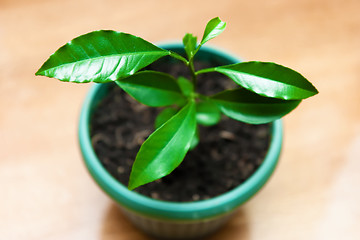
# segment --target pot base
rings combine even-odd
[[[173,221],[168,219],[164,220],[153,218],[148,217],[140,215],[134,212],[129,211],[124,208],[119,206],[122,211],[135,226],[140,229],[147,234],[156,238],[157,239],[171,240],[200,239],[212,234],[218,231],[223,225],[227,223],[230,218],[234,215],[234,212],[229,213],[209,219],[198,220],[194,221]]]

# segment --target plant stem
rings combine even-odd
[[[189,59],[188,63],[188,67],[189,67],[192,78],[193,86],[194,86],[194,90],[196,90],[197,86],[197,76],[194,65],[194,57],[201,47],[203,45],[199,44],[195,50],[193,54]]]
[[[194,90],[196,90],[197,84],[197,75],[195,73],[194,63],[194,59],[193,56],[190,60],[189,58],[189,62],[188,66],[192,77],[193,87],[194,85]]]
[[[183,62],[188,66],[192,77],[192,81],[194,86],[194,89],[196,89],[197,81],[197,77],[195,73],[194,62],[194,57],[191,57],[188,62],[185,58],[178,54],[172,51],[170,51],[170,56],[171,56]]]
[[[175,58],[176,59],[177,59],[183,62],[187,65],[189,65],[189,62],[183,57],[175,52],[171,51],[168,52],[170,52],[170,56]]]

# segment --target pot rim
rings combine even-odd
[[[101,88],[106,87],[102,84],[94,84],[87,95],[82,107],[79,124],[79,141],[80,147],[84,161],[89,172],[100,187],[113,199],[123,207],[130,211],[143,215],[155,217],[161,219],[186,220],[206,219],[225,214],[229,212],[248,200],[264,185],[271,175],[276,167],[282,146],[283,128],[281,120],[277,120],[272,123],[272,136],[268,152],[263,162],[257,170],[242,184],[228,192],[210,199],[193,202],[170,202],[154,199],[129,190],[121,183],[116,180],[102,165],[96,155],[92,146],[90,136],[90,124],[91,114],[94,107],[96,96],[99,92]],[[204,46],[200,51],[217,55],[234,63],[240,61],[237,57],[227,52],[214,47]],[[180,43],[167,43],[159,46],[168,49],[180,48]]]

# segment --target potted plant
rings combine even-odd
[[[186,34],[183,39],[183,50],[177,45],[156,46],[138,37],[126,33],[111,31],[96,31],[77,37],[60,48],[46,61],[36,74],[59,79],[66,82],[85,83],[89,82],[100,83],[92,87],[84,104],[80,118],[79,135],[80,145],[84,160],[89,171],[101,188],[120,205],[123,210],[138,227],[155,236],[174,239],[179,238],[193,238],[203,236],[214,231],[226,221],[234,210],[258,191],[271,175],[277,163],[281,147],[282,137],[282,125],[279,119],[296,108],[301,101],[318,93],[315,87],[299,73],[286,67],[271,62],[239,62],[236,57],[213,48],[203,47],[205,43],[218,35],[225,29],[226,23],[215,17],[207,23],[201,42],[191,34]],[[224,115],[229,119],[233,119],[250,125],[265,124],[269,127],[270,142],[266,150],[266,155],[259,165],[244,182],[227,192],[209,199],[197,201],[199,197],[194,198],[191,202],[171,202],[152,198],[138,193],[133,190],[151,182],[157,181],[173,172],[189,153],[196,150],[202,141],[199,126],[217,126]],[[114,178],[104,167],[94,149],[91,137],[93,115],[96,108],[113,87],[114,83],[135,100],[147,106],[161,108],[155,120],[155,130],[143,141],[133,163],[127,187]],[[215,73],[230,80],[236,87],[209,94],[200,93],[200,77]],[[175,62],[184,66],[188,70],[189,76],[174,76],[157,70],[145,68],[166,58],[166,69]],[[206,68],[196,69],[194,62],[198,59],[218,59]],[[231,138],[235,135],[227,132],[225,138]]]

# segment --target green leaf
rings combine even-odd
[[[226,75],[238,84],[243,87],[258,94],[263,96],[288,100],[298,100],[310,97],[318,93],[315,87],[305,78],[299,73],[291,69],[274,63],[264,62],[246,62],[202,70],[197,73],[203,73],[212,71],[216,71]]]
[[[125,33],[106,30],[96,31],[77,37],[60,48],[53,54],[50,57],[37,72],[36,75],[41,75],[56,78],[62,81],[66,81],[79,83],[92,82],[102,83],[107,82],[114,81],[120,78],[129,76],[160,58],[170,54],[169,51],[159,48],[152,44],[138,37]]]
[[[178,104],[182,103],[186,100],[182,93],[180,88],[175,78],[168,74],[154,71],[142,71],[123,79],[116,81],[116,82],[121,88],[138,101],[146,105],[155,107],[162,106],[166,106],[179,103]]]
[[[282,117],[290,112],[297,107],[301,100],[286,100],[264,97],[247,90],[243,88],[232,90],[227,90],[215,95],[211,97],[225,115],[236,120],[252,124],[261,124],[271,122]]]
[[[200,140],[200,135],[198,127],[196,127],[196,130],[193,137],[191,141],[189,150],[192,150],[199,144]]]
[[[197,37],[192,35],[193,34],[188,33],[184,36],[183,41],[183,43],[185,50],[186,53],[189,59],[190,59],[194,56],[196,52],[197,42]]]
[[[192,82],[191,82],[187,79],[181,76],[178,79],[178,83],[182,92],[184,96],[188,97],[192,96],[191,95],[194,91],[194,86]]]
[[[157,116],[155,120],[155,129],[159,128],[161,126],[166,122],[178,112],[179,111],[173,108],[166,108],[160,112]],[[193,138],[190,145],[190,150],[194,149],[198,144],[200,140],[199,135],[199,131],[197,127]]]
[[[197,103],[196,108],[197,113],[196,114],[196,118],[198,123],[203,125],[206,126],[211,126],[216,124],[220,121],[221,117],[221,112],[217,106],[217,105],[213,103],[214,102],[207,100],[209,101],[202,101]]]
[[[172,108],[166,108],[160,112],[157,116],[155,120],[155,129],[159,128],[162,125],[172,117],[178,112],[176,109]]]
[[[195,104],[194,100],[190,100],[179,112],[150,135],[140,148],[133,165],[128,187],[130,190],[147,183],[151,182],[167,175],[170,173],[181,163],[189,149],[193,137],[196,129]]]
[[[203,37],[201,41],[201,45],[214,38],[223,32],[226,26],[226,23],[222,21],[217,17],[212,19],[208,22],[204,32]]]

